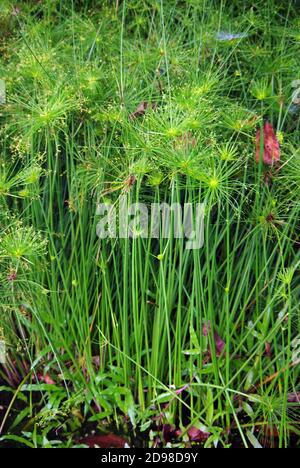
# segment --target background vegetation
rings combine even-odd
[[[118,1],[44,1],[10,2],[2,0],[0,10],[1,40],[0,76],[6,82],[7,102],[1,105],[0,156],[0,335],[7,348],[7,363],[0,367],[2,409],[0,427],[2,446],[13,443],[35,447],[73,446],[82,444],[81,434],[88,430],[122,432],[129,443],[155,446],[200,444],[207,447],[288,447],[299,443],[299,261],[299,206],[300,184],[299,121],[300,106],[295,101],[295,81],[299,79],[300,28],[299,3],[291,1],[134,0]],[[183,240],[98,240],[96,206],[101,201],[117,202],[122,194],[132,201],[153,202],[206,202],[205,245],[200,251],[187,251]],[[281,162],[271,167],[255,160],[255,136],[266,118],[274,126],[281,149]]]

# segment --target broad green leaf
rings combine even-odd
[[[190,324],[190,335],[191,341],[193,345],[198,351],[199,352],[201,351],[200,346],[198,339],[198,338],[192,324]]]
[[[252,432],[248,430],[247,432],[247,436],[252,446],[256,449],[260,449],[264,448],[262,446]]]

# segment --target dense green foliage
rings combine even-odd
[[[230,446],[237,437],[243,446],[290,446],[299,436],[299,401],[290,402],[299,390],[300,323],[299,319],[300,277],[299,223],[300,167],[299,134],[300,106],[292,102],[295,80],[299,80],[300,24],[297,2],[268,0],[254,2],[199,0],[58,1],[22,2],[17,6],[3,0],[0,7],[1,40],[0,78],[6,82],[7,103],[0,105],[0,282],[1,286],[0,337],[7,347],[7,363],[0,367],[1,391],[9,404],[1,413],[0,429],[3,443],[10,439],[33,447],[75,444],[81,426],[91,422],[101,429],[111,424],[143,433],[146,445],[167,423],[181,429],[182,435],[173,444],[187,444],[189,427],[196,427],[209,436],[205,446]],[[99,241],[96,232],[98,202],[109,201],[117,205],[121,194],[134,202],[205,202],[205,244],[201,250],[187,251],[184,240],[111,239]],[[266,118],[272,123],[281,146],[281,163],[274,168],[255,161],[255,134]],[[222,354],[215,347],[214,332],[226,343]],[[140,103],[155,103],[139,116],[134,115]],[[233,40],[221,40],[218,33],[242,34]],[[202,333],[210,321],[211,333]]]

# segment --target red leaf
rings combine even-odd
[[[187,384],[185,385],[181,388],[177,390],[176,389],[176,394],[179,395],[185,391],[185,390],[189,388],[190,384]]]
[[[266,353],[266,355],[270,358],[272,357],[271,344],[267,342],[265,345]]]
[[[275,131],[272,125],[268,122],[264,123],[263,136],[263,146],[264,144],[263,153],[263,162],[265,165],[272,166],[276,163],[280,161],[281,154],[279,142],[276,135]],[[261,140],[262,136],[261,134],[261,130],[258,130],[256,137],[256,160],[258,164],[260,162],[261,154]]]
[[[291,403],[300,403],[300,392],[296,393],[290,393],[288,396],[288,402]]]
[[[135,120],[136,118],[144,116],[146,112],[149,107],[153,109],[154,111],[156,108],[156,104],[154,103],[145,102],[141,102],[138,106],[135,112],[131,113],[129,117],[130,120]]]
[[[279,432],[277,428],[275,426],[271,426],[267,425],[268,426],[263,427],[263,431],[266,438],[268,439],[272,439],[279,438]]]
[[[55,385],[55,381],[47,374],[46,375],[38,374],[38,376],[37,376],[39,381],[44,383],[48,385]]]
[[[202,442],[207,441],[211,434],[203,430],[201,430],[193,426],[188,430],[188,435],[190,440],[193,441],[198,442]]]
[[[89,436],[81,439],[80,442],[85,445],[86,445],[90,448],[124,448],[126,444],[128,444],[126,440],[119,436],[112,434],[109,434],[105,435],[101,435]]]
[[[163,426],[163,436],[166,443],[169,443],[181,436],[181,434],[182,434],[180,430],[175,428],[175,427],[168,424],[167,424]]]
[[[226,345],[226,344],[217,333],[218,332],[214,332],[214,338],[217,356],[223,355],[222,354],[223,352]],[[212,323],[208,322],[204,324],[203,329],[203,335],[207,337],[211,330],[211,324]]]

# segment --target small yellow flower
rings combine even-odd
[[[19,197],[23,198],[27,198],[30,194],[30,192],[26,189],[19,191],[18,196],[19,194]]]
[[[277,138],[280,144],[282,144],[284,141],[284,133],[282,131],[278,131],[277,134]]]
[[[171,128],[166,131],[166,136],[171,137],[169,138],[173,138],[179,136],[181,132],[180,131],[178,128]]]
[[[266,217],[264,216],[260,216],[259,215],[258,220],[260,224],[265,224],[266,222]]]
[[[218,179],[214,177],[214,178],[209,181],[209,186],[211,189],[215,189],[217,188],[219,184],[219,180]]]

